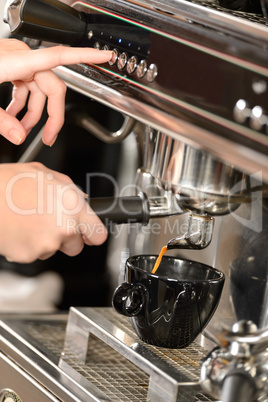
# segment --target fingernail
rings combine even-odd
[[[57,138],[57,136],[55,136],[52,140],[49,145],[51,148],[53,146]]]
[[[11,129],[9,132],[8,139],[13,143],[16,145],[17,145],[21,144],[23,137],[22,133],[16,129]]]

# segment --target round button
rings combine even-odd
[[[143,78],[147,71],[147,62],[145,60],[141,60],[137,67],[137,74],[138,78]]]
[[[256,106],[252,109],[250,117],[250,127],[255,130],[257,131],[261,130],[264,125],[265,125],[267,121],[267,117],[264,113],[262,108],[260,106]]]
[[[116,64],[118,59],[118,55],[119,53],[117,49],[115,49],[117,48],[113,49],[112,56],[109,62],[109,64],[113,66],[114,65]]]
[[[117,65],[117,66],[119,70],[123,70],[124,69],[126,65],[128,60],[128,56],[127,53],[124,52],[120,54],[118,58]]]
[[[146,77],[148,81],[149,82],[153,82],[158,74],[158,69],[156,64],[151,64],[148,69],[147,72]]]
[[[0,401],[3,402],[22,402],[21,398],[12,390],[10,389],[2,389],[0,393]]]
[[[133,56],[128,60],[127,65],[127,72],[130,74],[134,73],[135,69],[136,70],[138,62],[138,58],[135,56]]]
[[[236,103],[233,113],[235,121],[239,123],[244,123],[250,116],[251,112],[249,108],[248,107],[247,102],[243,99],[239,99]]]
[[[103,46],[102,49],[103,50],[110,50],[109,44],[108,46],[107,44]]]

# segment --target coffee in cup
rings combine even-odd
[[[152,255],[140,255],[129,258],[126,262],[126,282],[122,283],[115,291],[113,297],[113,305],[116,311],[123,315],[128,316],[138,336],[144,341],[152,345],[169,348],[184,348],[190,345],[203,330],[213,315],[219,302],[225,278],[221,271],[201,263],[168,256],[163,256],[161,263],[155,274],[151,272],[158,256]]]

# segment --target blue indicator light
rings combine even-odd
[[[122,41],[121,37],[118,41],[120,44]]]
[[[129,48],[131,45],[131,43],[128,43]]]

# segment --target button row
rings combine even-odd
[[[250,128],[257,131],[261,131],[265,130],[265,131],[268,136],[268,115],[266,114],[261,106],[255,106],[252,108],[249,107],[247,103],[244,99],[239,99],[236,103],[234,110],[234,117],[235,121],[241,124],[245,123],[249,123]]]
[[[131,56],[130,58],[126,52],[119,53],[118,49],[113,49],[113,54],[111,59],[108,63],[112,66],[116,65],[120,72],[126,68],[128,74],[136,73],[137,77],[141,78],[145,77],[148,82],[153,82],[158,74],[158,70],[157,65],[153,63],[148,66],[146,60],[140,60],[135,56]],[[101,47],[98,41],[94,45],[95,48],[102,48]],[[103,50],[109,50],[109,46],[106,45],[102,47]]]

